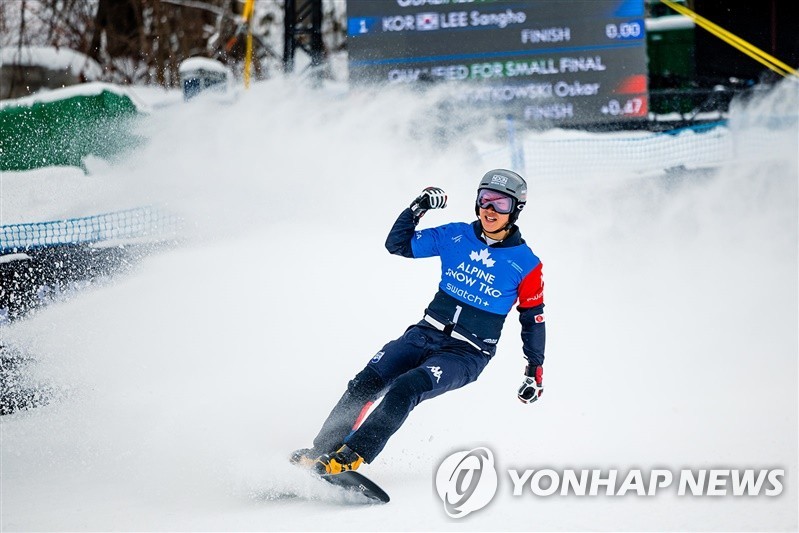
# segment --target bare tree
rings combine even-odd
[[[21,47],[33,45],[69,48],[82,53],[95,60],[102,67],[105,81],[128,83],[155,83],[165,86],[176,86],[179,82],[178,68],[181,61],[192,56],[203,56],[218,59],[240,74],[244,58],[246,27],[241,17],[244,0],[21,0],[9,2],[0,0],[0,45]],[[255,16],[252,25],[255,49],[254,60],[256,79],[267,77],[272,69],[281,69],[283,0],[256,0]],[[333,51],[343,48],[346,24],[342,0],[325,0],[325,45]]]

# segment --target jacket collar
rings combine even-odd
[[[509,234],[504,240],[490,246],[497,248],[501,248],[517,246],[525,243],[525,242],[517,225],[513,225]],[[472,223],[472,227],[476,237],[482,242],[486,242],[483,236],[482,227],[479,220],[477,220]]]

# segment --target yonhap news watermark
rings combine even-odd
[[[454,452],[442,461],[435,474],[435,487],[447,515],[453,518],[462,518],[485,507],[497,497],[517,498],[522,497],[652,497],[666,493],[682,497],[776,497],[783,493],[785,472],[782,468],[671,468],[632,469],[569,468],[559,469],[540,467],[499,469],[494,454],[487,446]]]

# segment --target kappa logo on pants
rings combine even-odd
[[[439,366],[428,366],[427,368],[431,371],[432,375],[436,378],[436,383],[440,382],[440,379],[443,373],[443,372]]]

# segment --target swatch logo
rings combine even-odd
[[[496,492],[498,484],[498,477],[494,462],[493,454],[489,449],[480,447],[469,451],[462,451],[454,453],[445,459],[438,468],[436,476],[436,485],[437,493],[444,503],[444,507],[447,515],[453,518],[462,518],[473,512],[483,508],[492,500]]]

